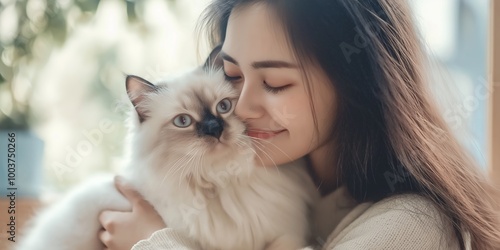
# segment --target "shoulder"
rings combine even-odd
[[[459,249],[458,244],[458,240],[454,233],[451,223],[431,200],[422,196],[415,194],[404,194],[392,196],[375,203],[363,203],[358,205],[347,214],[330,235],[326,245],[326,249]]]

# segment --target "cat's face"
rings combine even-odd
[[[249,139],[245,133],[245,125],[232,113],[238,97],[237,92],[224,79],[222,71],[212,71],[208,72],[200,69],[181,77],[154,85],[141,78],[133,76],[127,76],[127,92],[136,109],[136,127],[134,145],[136,157],[143,158],[156,163],[154,167],[161,172],[166,171],[176,176],[193,174],[202,175],[209,175],[211,171],[224,171],[228,168],[234,168],[237,161],[250,161],[254,158]]]

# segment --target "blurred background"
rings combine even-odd
[[[197,50],[198,38],[195,32],[196,21],[209,0],[30,0],[26,1],[0,0],[0,131],[16,131],[18,157],[17,180],[25,182],[24,195],[30,197],[57,192],[75,184],[93,174],[116,171],[121,165],[125,133],[124,120],[129,106],[125,91],[124,74],[136,74],[152,80],[194,67],[202,62],[206,49]],[[486,78],[486,58],[489,0],[410,0],[418,26],[431,57],[434,79],[431,86],[446,119],[462,142],[477,159],[482,167],[486,168],[486,107],[488,92]],[[7,178],[5,167],[0,173],[1,183]],[[7,149],[0,148],[2,160]],[[7,140],[4,136],[1,143],[3,148]]]

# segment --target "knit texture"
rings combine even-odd
[[[431,201],[421,196],[414,194],[408,194],[392,196],[376,203],[364,203],[358,204],[349,196],[344,186],[321,199],[314,211],[313,226],[313,234],[317,236],[311,243],[310,247],[302,249],[351,250],[434,250],[459,249],[458,239],[454,234],[451,224],[445,220],[443,215]],[[139,241],[131,250],[203,249],[186,236],[169,227],[153,233],[150,238]]]
[[[170,228],[166,228],[155,232],[151,235],[149,239],[140,241],[133,246],[132,250],[151,250],[174,249],[183,250],[198,249],[202,249],[196,242],[191,240],[183,235],[179,233],[175,230]]]
[[[447,222],[434,204],[425,198],[414,194],[407,194],[392,197],[373,204],[361,204],[357,206],[344,218],[330,235],[323,249],[329,249],[342,250],[347,249],[391,249],[424,250],[459,249],[459,245],[458,240],[454,233],[451,223]]]

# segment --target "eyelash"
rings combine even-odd
[[[234,76],[228,76],[225,72],[224,75],[225,80],[233,83],[238,80],[242,78],[238,76],[232,77]]]
[[[279,87],[273,87],[269,86],[267,82],[264,81],[263,83],[264,89],[268,92],[275,94],[279,93],[285,90],[288,86],[288,85],[283,86]],[[238,80],[242,78],[238,76],[232,77],[234,76],[228,76],[225,72],[224,74],[225,80],[231,82],[231,83],[235,83]]]
[[[288,85],[283,86],[279,87],[273,87],[269,86],[264,80],[264,84],[263,84],[266,91],[271,92],[269,93],[277,94],[285,90],[288,86]]]

